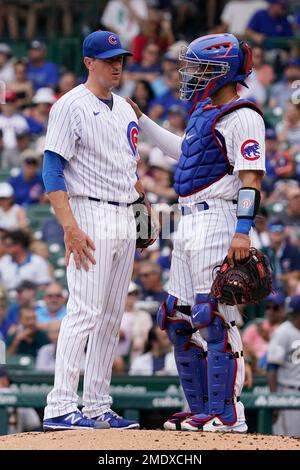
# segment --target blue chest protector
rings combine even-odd
[[[260,110],[251,102],[244,100],[218,107],[210,106],[210,98],[200,103],[199,103],[190,118],[181,149],[182,152],[175,172],[174,181],[174,189],[179,196],[187,196],[208,187],[223,177],[227,174],[231,174],[233,169],[227,157],[227,151],[224,137],[216,128],[217,121],[222,117],[238,109],[247,107],[252,109],[261,114]]]

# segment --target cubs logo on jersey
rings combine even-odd
[[[128,124],[127,133],[127,138],[132,152],[135,159],[138,159],[137,145],[138,139],[139,127],[136,122],[132,121]]]
[[[252,139],[248,139],[242,144],[241,149],[241,154],[243,158],[249,161],[254,161],[260,158],[261,156],[261,152],[260,145],[257,141]]]

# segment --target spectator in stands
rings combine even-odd
[[[171,20],[172,18],[169,12],[151,8],[149,8],[149,16],[147,21],[143,22],[141,29],[141,31],[133,40],[131,49],[133,53],[132,58],[133,62],[138,62],[142,59],[143,51],[148,43],[154,43],[158,45],[160,55],[166,52],[168,48],[174,41],[174,37],[172,29],[172,24]]]
[[[41,240],[33,240],[30,245],[30,251],[34,254],[39,256],[44,259],[47,264],[48,268],[48,274],[50,278],[54,278],[54,266],[50,263],[49,258],[49,249],[48,244]]]
[[[141,178],[141,181],[151,203],[157,203],[164,202],[171,203],[177,201],[177,196],[172,186],[171,178],[174,168],[174,164],[171,158],[163,154],[163,153],[158,147],[154,147],[150,150],[149,157],[149,175]]]
[[[169,91],[168,77],[171,71],[178,71],[178,61],[179,53],[177,49],[176,49],[178,42],[173,45],[173,50],[169,50],[161,59],[161,68],[162,72],[158,78],[152,82],[151,81],[151,86],[153,90],[156,97],[162,96]],[[182,40],[180,48],[185,44]]]
[[[140,267],[140,271],[139,275],[142,287],[142,298],[145,300],[152,300],[156,301],[161,302],[166,299],[167,293],[164,289],[162,283],[161,277],[162,273],[161,267],[155,263],[148,261],[143,261]]]
[[[3,142],[4,150],[6,150],[8,155],[6,156],[7,166],[10,167],[9,161],[9,156],[11,153],[11,159],[17,151],[17,147],[16,134],[20,132],[28,131],[28,125],[24,116],[20,114],[17,108],[17,95],[13,92],[8,90],[5,95],[5,104],[1,104],[0,123],[0,128],[3,134]]]
[[[76,76],[73,72],[69,71],[63,73],[60,77],[57,92],[55,96],[56,100],[58,99],[66,93],[71,90],[77,85],[77,81]]]
[[[21,109],[30,104],[32,99],[33,93],[33,89],[32,82],[27,79],[27,64],[23,59],[19,59],[14,62],[13,68],[14,66],[14,73],[15,77],[9,82],[8,86],[10,90],[16,93],[17,97],[17,105],[19,109]]]
[[[299,249],[291,244],[288,231],[284,223],[279,219],[274,219],[269,222],[268,227],[269,234],[271,245],[265,248],[264,250],[269,257],[271,262],[273,275],[274,288],[289,293],[289,284],[293,282],[293,278],[300,280],[300,253]]]
[[[285,66],[282,78],[276,83],[272,87],[270,95],[270,107],[278,106],[284,110],[288,102],[292,99],[292,95],[296,93],[298,98],[297,91],[295,87],[295,83],[300,79],[300,61],[297,59],[291,58]]]
[[[56,351],[57,343],[61,322],[58,320],[53,320],[48,326],[47,333],[50,343],[43,346],[39,349],[36,360],[36,370],[45,372],[54,373],[55,365]]]
[[[25,408],[19,407],[15,409],[13,408],[8,408],[9,414],[9,427],[8,434],[14,434],[20,432],[40,431],[41,425],[39,417],[35,409],[31,408]],[[11,382],[6,368],[0,366],[0,390],[1,394],[6,393],[13,392],[13,386],[11,389]]]
[[[237,36],[244,37],[246,29],[250,20],[256,12],[267,7],[267,2],[262,0],[231,0],[226,3],[221,15],[222,28],[222,32],[228,32]]]
[[[150,330],[148,336],[148,342],[146,348],[146,352],[140,356],[136,357],[132,363],[129,372],[130,375],[177,375],[176,365],[173,352],[172,351],[172,346],[166,333],[159,328],[159,326],[155,325]]]
[[[300,220],[300,188],[290,188],[287,193],[288,197],[288,205],[286,209],[282,214],[281,217],[283,222],[289,227],[299,228]]]
[[[3,182],[0,185],[0,228],[7,230],[26,229],[28,224],[27,223],[27,218],[24,209],[14,202],[14,191],[12,186],[9,183]]]
[[[149,108],[150,101],[154,99],[154,94],[152,88],[150,84],[147,80],[137,80],[135,86],[135,87],[132,98],[139,106],[143,113],[148,113]]]
[[[136,305],[139,296],[140,290],[139,286],[132,281],[129,286],[127,299],[125,309],[120,328],[119,337],[119,343],[117,349],[116,357],[121,357],[123,358],[130,355],[131,360],[143,353],[147,341],[148,333],[153,324],[151,316],[148,312],[138,309]]]
[[[124,47],[129,47],[132,41],[139,33],[142,25],[148,18],[148,12],[147,5],[145,0],[109,0],[103,12],[101,19],[101,24],[108,30],[110,30],[118,34]]]
[[[5,341],[5,343],[7,338],[9,327],[9,323],[7,313],[7,301],[5,296],[1,294],[0,299],[0,341]]]
[[[262,44],[267,38],[282,37],[289,37],[293,36],[293,29],[287,17],[287,11],[289,0],[268,0],[269,5],[267,9],[260,10],[255,13],[250,20],[246,32],[248,37],[256,44]]]
[[[132,81],[141,80],[145,80],[150,83],[160,76],[161,70],[159,59],[159,53],[160,53],[158,44],[151,42],[146,45],[142,53],[142,57],[140,63],[135,63],[129,64],[126,68],[124,72],[124,80],[134,80]]]
[[[278,139],[279,143],[284,144],[290,148],[291,153],[296,153],[300,152],[300,104],[294,104],[290,102],[286,105],[283,121],[277,125],[276,130],[278,135]]]
[[[9,183],[13,186],[14,192],[15,202],[24,207],[41,202],[44,202],[45,198],[44,191],[44,186],[39,166],[39,161],[38,157],[34,151],[30,150],[21,153],[22,162],[22,170],[18,175],[10,178]]]
[[[271,392],[286,393],[300,392],[300,367],[299,356],[300,334],[300,295],[291,298],[288,307],[289,318],[276,331],[271,340],[268,351],[267,360],[267,375],[269,386]],[[294,410],[280,410],[277,414],[277,419],[273,426],[273,433],[276,434],[300,437],[300,410],[292,409]]]
[[[44,19],[46,23],[45,28],[47,32],[47,36],[52,36],[53,30],[57,29],[58,25],[60,26],[60,18],[61,20],[61,24],[62,34],[65,36],[69,36],[72,32],[72,26],[73,20],[71,4],[71,0],[51,0],[51,2],[47,1],[40,1],[30,2],[26,9],[28,9],[26,31],[26,36],[29,40],[36,35],[37,27],[41,22]]]
[[[45,292],[44,301],[45,299],[45,306],[37,308],[37,317],[38,325],[41,330],[47,331],[51,323],[56,320],[61,321],[66,314],[66,297],[64,293],[63,288],[57,283],[51,283],[46,287]]]
[[[53,88],[57,86],[59,81],[59,71],[57,65],[54,63],[46,60],[47,51],[45,44],[37,40],[33,40],[29,46],[28,55],[29,61],[27,69],[27,77],[33,84],[34,89],[36,90],[43,87],[49,87]]]
[[[177,105],[184,108],[188,112],[191,108],[191,103],[188,101],[181,101],[179,97],[179,77],[178,70],[171,70],[166,77],[166,83],[169,89],[170,90],[159,97],[155,98],[152,103],[149,112],[149,117],[153,120],[160,120],[167,119],[168,113],[170,109],[173,105]]]
[[[7,84],[14,80],[15,76],[14,69],[11,59],[12,55],[12,52],[10,46],[4,43],[0,43],[0,79],[1,81],[6,83]]]
[[[13,154],[10,152],[8,156],[9,160],[6,156],[6,152],[4,155],[3,168],[7,168],[14,169],[19,168],[22,161],[22,156],[25,151],[35,152],[36,143],[32,141],[29,127],[27,130],[16,131],[16,138],[17,146]],[[24,115],[24,116],[26,120],[26,116]]]
[[[0,35],[1,37],[5,35],[5,24],[7,27],[7,32],[10,39],[17,39],[19,34],[18,23],[18,13],[19,5],[15,4],[15,2],[1,2],[0,7]]]
[[[60,245],[64,245],[64,234],[63,230],[56,217],[53,214],[53,216],[45,221],[42,227],[42,240],[48,244],[49,245],[55,243],[59,244]]]
[[[27,307],[36,309],[36,294],[37,288],[36,284],[30,281],[25,280],[20,283],[16,288],[17,294],[17,302],[10,305],[7,312],[8,332],[11,336],[16,330],[17,326],[19,322],[20,314],[20,308]]]
[[[38,89],[33,97],[32,102],[33,106],[27,109],[26,116],[29,125],[32,131],[36,134],[46,133],[46,131],[51,107],[56,100],[54,92],[51,88],[42,87]]]
[[[39,349],[50,342],[45,332],[39,330],[38,328],[35,310],[29,307],[22,307],[20,310],[20,319],[19,324],[15,333],[7,338],[7,355],[12,356],[18,354],[28,355],[36,358]]]
[[[12,51],[10,47],[6,44],[2,43],[1,45],[0,43],[0,80],[6,84],[10,83],[15,77],[14,69],[11,58],[12,56]]]
[[[31,281],[38,286],[41,286],[49,284],[51,280],[48,273],[48,266],[44,259],[37,255],[32,254],[29,250],[30,239],[28,234],[20,230],[15,230],[17,231],[7,232],[3,238],[3,243],[8,253],[0,259],[0,279],[7,290],[17,289],[17,287],[22,281],[27,280]]]
[[[260,360],[259,364],[260,368],[264,366],[265,355],[268,349],[268,344],[273,333],[284,320],[285,310],[284,311],[285,300],[285,296],[279,292],[275,294],[271,294],[266,298],[265,311],[265,319],[258,319],[245,328],[242,334],[243,342],[248,349],[253,351],[257,359]]]
[[[254,70],[252,74],[248,77],[246,81],[249,88],[243,87],[239,90],[239,94],[242,98],[251,100],[255,102],[258,106],[262,107],[266,105],[269,99],[268,92],[269,87],[273,83],[274,79],[274,71],[273,66],[267,64],[263,64],[258,70]]]
[[[268,218],[268,213],[266,209],[262,206],[261,206],[255,219],[255,226],[253,230],[252,239],[253,240],[252,244],[255,248],[260,249],[264,247],[268,247],[270,244],[270,238],[268,232],[267,224]]]

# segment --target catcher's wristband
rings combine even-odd
[[[244,187],[239,190],[238,194],[237,211],[237,218],[238,220],[236,228],[236,233],[240,233],[248,235],[251,229],[254,224],[254,219],[257,214],[259,208],[260,202],[260,192],[255,188],[248,187]]]

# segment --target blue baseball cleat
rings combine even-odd
[[[64,415],[53,418],[45,419],[43,422],[43,429],[45,432],[50,431],[75,430],[73,429],[107,429],[110,427],[107,421],[102,421],[96,428],[95,421],[86,417],[79,411],[75,411]]]
[[[97,429],[98,425],[100,425],[104,423],[108,423],[110,428],[121,429],[139,429],[139,423],[135,421],[131,420],[125,419],[117,414],[117,413],[111,410],[110,410],[98,417],[92,419],[95,421],[95,429]]]

